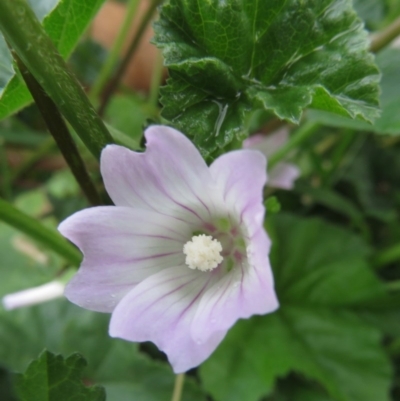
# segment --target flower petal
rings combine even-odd
[[[292,164],[283,162],[278,164],[270,171],[269,178],[269,186],[275,188],[285,189],[289,190],[293,188],[295,180],[299,177],[300,171],[298,167]]]
[[[226,331],[215,332],[204,342],[192,338],[190,334],[190,326],[198,304],[203,293],[213,280],[213,275],[191,270],[186,267],[174,267],[155,274],[141,283],[125,296],[113,312],[110,324],[110,335],[130,341],[153,341],[161,350],[166,353],[175,373],[184,372],[202,363],[214,350],[225,335]]]
[[[116,145],[109,145],[103,150],[101,158],[101,170],[107,191],[116,205],[157,211],[164,214],[175,216],[184,220],[198,225],[201,221],[209,219],[213,203],[208,185],[212,181],[207,165],[194,145],[180,132],[166,126],[152,126],[146,130],[147,150],[143,153],[134,152]]]
[[[289,131],[287,127],[284,127],[268,135],[262,134],[257,134],[253,135],[246,139],[243,143],[243,147],[246,149],[256,149],[260,151],[267,157],[272,155],[288,141],[289,135]]]
[[[263,197],[263,188],[266,182],[267,177],[266,172],[266,161],[265,157],[261,152],[253,150],[238,150],[223,155],[216,159],[210,167],[211,173],[218,187],[223,188],[223,198],[226,204],[227,209],[235,212],[237,218],[247,220],[248,235],[252,235],[262,224],[264,216]]]
[[[119,301],[139,282],[163,269],[185,263],[182,249],[183,245],[190,234],[190,228],[185,224],[168,216],[160,215],[152,211],[140,210],[124,207],[105,206],[87,209],[74,214],[59,225],[59,231],[81,249],[84,255],[84,259],[78,272],[68,284],[65,293],[67,298],[78,305],[88,309],[103,312],[111,312]]]
[[[203,341],[208,341],[216,332],[228,330],[239,318],[247,318],[254,314],[264,314],[274,311],[279,306],[274,289],[274,285],[272,273],[268,258],[269,240],[264,230],[260,229],[253,238],[248,250],[248,263],[241,266],[236,266],[204,293],[199,305],[191,327],[192,336]]]

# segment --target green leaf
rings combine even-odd
[[[152,117],[152,114],[147,102],[146,102],[138,96],[126,95],[115,95],[111,100],[106,110],[105,119],[116,129],[126,134],[126,135],[131,141],[134,149],[139,149],[143,134],[143,128],[147,118]]]
[[[43,24],[44,28],[63,57],[67,58],[73,50],[94,16],[104,2],[104,0],[86,0],[83,2],[80,0],[64,0],[60,1],[54,0],[36,1],[32,0],[30,4],[33,10],[41,21],[44,17]],[[0,120],[16,112],[27,105],[32,102],[32,98],[22,79],[15,71],[12,65],[12,58],[3,37],[0,34]]]
[[[281,306],[277,313],[240,322],[229,332],[227,337],[211,358],[199,369],[206,388],[218,400],[238,400],[255,401],[270,392],[276,379],[294,370],[320,382],[324,386],[335,401],[387,401],[391,375],[390,364],[380,344],[381,334],[375,327],[364,320],[358,310],[369,300],[381,297],[385,294],[384,286],[375,278],[365,260],[370,251],[359,238],[346,231],[316,219],[307,220],[285,215],[275,215],[272,219],[273,224],[271,230],[273,245],[271,259],[274,270],[277,291]]]
[[[374,132],[379,134],[396,135],[400,135],[400,115],[399,111],[400,95],[400,70],[398,67],[400,64],[400,49],[394,48],[387,48],[378,54],[376,60],[379,67],[382,73],[381,85],[382,89],[380,100],[382,111],[381,116],[375,121],[373,125],[368,124],[362,121],[354,120],[341,116],[336,116],[331,113],[323,111],[310,110],[307,114],[308,119],[315,121],[328,126],[343,128],[348,128],[361,131]]]
[[[18,375],[16,381],[16,389],[21,401],[103,401],[106,399],[104,389],[97,386],[87,387],[83,385],[81,377],[83,369],[86,365],[86,361],[78,354],[74,354],[65,359],[60,355],[55,355],[45,350],[37,360],[33,361],[28,367],[26,372],[22,375]]]
[[[212,153],[217,147],[222,148],[234,140],[241,140],[246,136],[251,115],[261,109],[274,113],[277,117],[298,123],[303,109],[310,106],[342,115],[370,121],[377,117],[378,85],[379,74],[372,55],[368,54],[367,35],[349,0],[313,0],[267,1],[249,0],[225,1],[169,0],[162,7],[159,20],[155,26],[155,44],[162,49],[170,75],[167,86],[162,89],[163,116],[174,126],[191,136],[204,154]]]
[[[58,52],[54,44],[32,11],[24,0],[5,0],[0,3],[0,27],[6,39],[18,57],[38,82],[43,89],[56,105],[59,110],[69,122],[95,157],[99,158],[102,150],[106,145],[113,142],[111,135],[89,101],[81,85],[70,71],[62,57]]]
[[[91,312],[77,307],[63,299],[59,299],[45,304],[13,311],[6,313],[0,311],[0,362],[11,369],[17,371],[21,369],[44,348],[65,355],[75,352],[81,353],[89,363],[85,376],[88,381],[98,383],[106,388],[107,396],[107,401],[157,401],[170,399],[173,388],[175,376],[167,363],[152,360],[146,355],[139,352],[138,344],[110,338],[108,334],[109,315]],[[194,379],[186,377],[182,401],[206,401],[206,396]]]

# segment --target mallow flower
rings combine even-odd
[[[282,128],[269,135],[256,134],[246,139],[243,143],[243,147],[246,149],[256,149],[260,151],[268,158],[287,142],[289,133],[287,128]],[[294,164],[282,161],[272,168],[269,173],[268,186],[270,187],[289,190],[293,188],[295,180],[300,176],[300,169]]]
[[[109,145],[103,151],[101,157],[101,173],[108,193],[116,206],[93,207],[76,213],[60,224],[59,231],[80,248],[84,256],[80,269],[66,287],[65,296],[74,303],[89,310],[111,313],[109,332],[110,336],[136,342],[152,341],[166,354],[176,373],[183,372],[198,365],[208,358],[225,336],[228,330],[238,319],[274,311],[278,306],[268,254],[271,243],[263,227],[264,213],[262,191],[266,181],[266,160],[262,153],[252,150],[238,150],[220,156],[208,167],[196,148],[182,133],[166,126],[152,126],[146,130],[146,152],[138,153],[116,145]]]

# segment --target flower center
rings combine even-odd
[[[191,237],[193,238],[185,244],[183,248],[183,252],[186,256],[185,262],[190,269],[198,269],[202,271],[210,271],[217,267],[222,262],[223,258],[220,254],[222,251],[222,246],[220,242],[210,236],[203,234],[202,234]]]

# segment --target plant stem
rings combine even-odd
[[[0,0],[0,28],[8,42],[13,48],[34,77],[48,94],[96,158],[100,157],[101,150],[109,143],[113,142],[111,137],[103,122],[96,113],[76,78],[68,69],[65,62],[31,9],[25,0]]]
[[[70,262],[73,266],[79,266],[82,257],[79,251],[55,230],[47,227],[43,225],[35,219],[28,215],[20,211],[4,200],[0,198],[0,219],[6,223],[19,230],[51,249]]]
[[[72,173],[90,204],[95,205],[101,205],[102,202],[97,190],[88,173],[84,163],[72,138],[67,126],[53,101],[46,94],[41,86],[31,74],[18,56],[12,52],[24,80],[35,101],[36,104],[46,124],[48,129],[58,146]]]
[[[184,373],[183,373],[175,375],[175,379],[174,388],[172,396],[171,401],[180,401],[181,399],[185,375]]]
[[[377,253],[373,260],[373,264],[375,268],[379,269],[384,267],[387,265],[397,261],[400,261],[400,244],[396,244],[387,248],[377,252]]]
[[[157,54],[155,62],[153,66],[151,81],[150,93],[148,102],[152,108],[156,109],[158,100],[159,89],[163,75],[163,58],[160,50],[157,48]]]
[[[320,128],[320,124],[313,122],[307,122],[301,126],[291,135],[290,139],[269,158],[268,163],[268,168],[271,169],[278,163],[286,157],[292,150],[296,148],[303,142],[311,136]]]
[[[19,167],[15,169],[11,177],[11,182],[14,182],[35,164],[39,160],[50,152],[51,150],[56,148],[54,140],[52,137],[50,137],[45,141],[36,149],[34,153],[25,159]]]
[[[163,0],[152,0],[150,5],[144,16],[136,33],[127,51],[127,52],[113,77],[105,90],[103,98],[98,111],[99,115],[103,115],[106,108],[111,98],[111,97],[118,87],[123,75],[124,74],[129,63],[139,44],[143,34],[155,11],[157,7],[161,2]]]
[[[324,185],[328,185],[332,186],[334,178],[338,171],[340,166],[342,165],[346,155],[357,137],[355,131],[349,130],[343,130],[345,131],[340,133],[341,137],[340,140],[331,155],[330,158],[331,165],[329,170],[324,173],[322,177]]]
[[[380,51],[390,43],[398,36],[400,35],[400,17],[399,17],[390,24],[390,25],[376,35],[372,40],[370,47],[370,51],[376,53]]]
[[[5,140],[2,138],[0,138],[0,167],[1,177],[2,193],[4,198],[8,200],[10,200],[12,196],[12,192],[10,176],[10,171],[8,163],[5,144]]]
[[[131,25],[132,21],[137,10],[139,4],[139,0],[129,0],[126,11],[125,17],[120,30],[115,40],[107,58],[100,71],[98,76],[90,91],[89,96],[92,100],[97,98],[101,93],[113,70],[119,59],[120,55]]]

